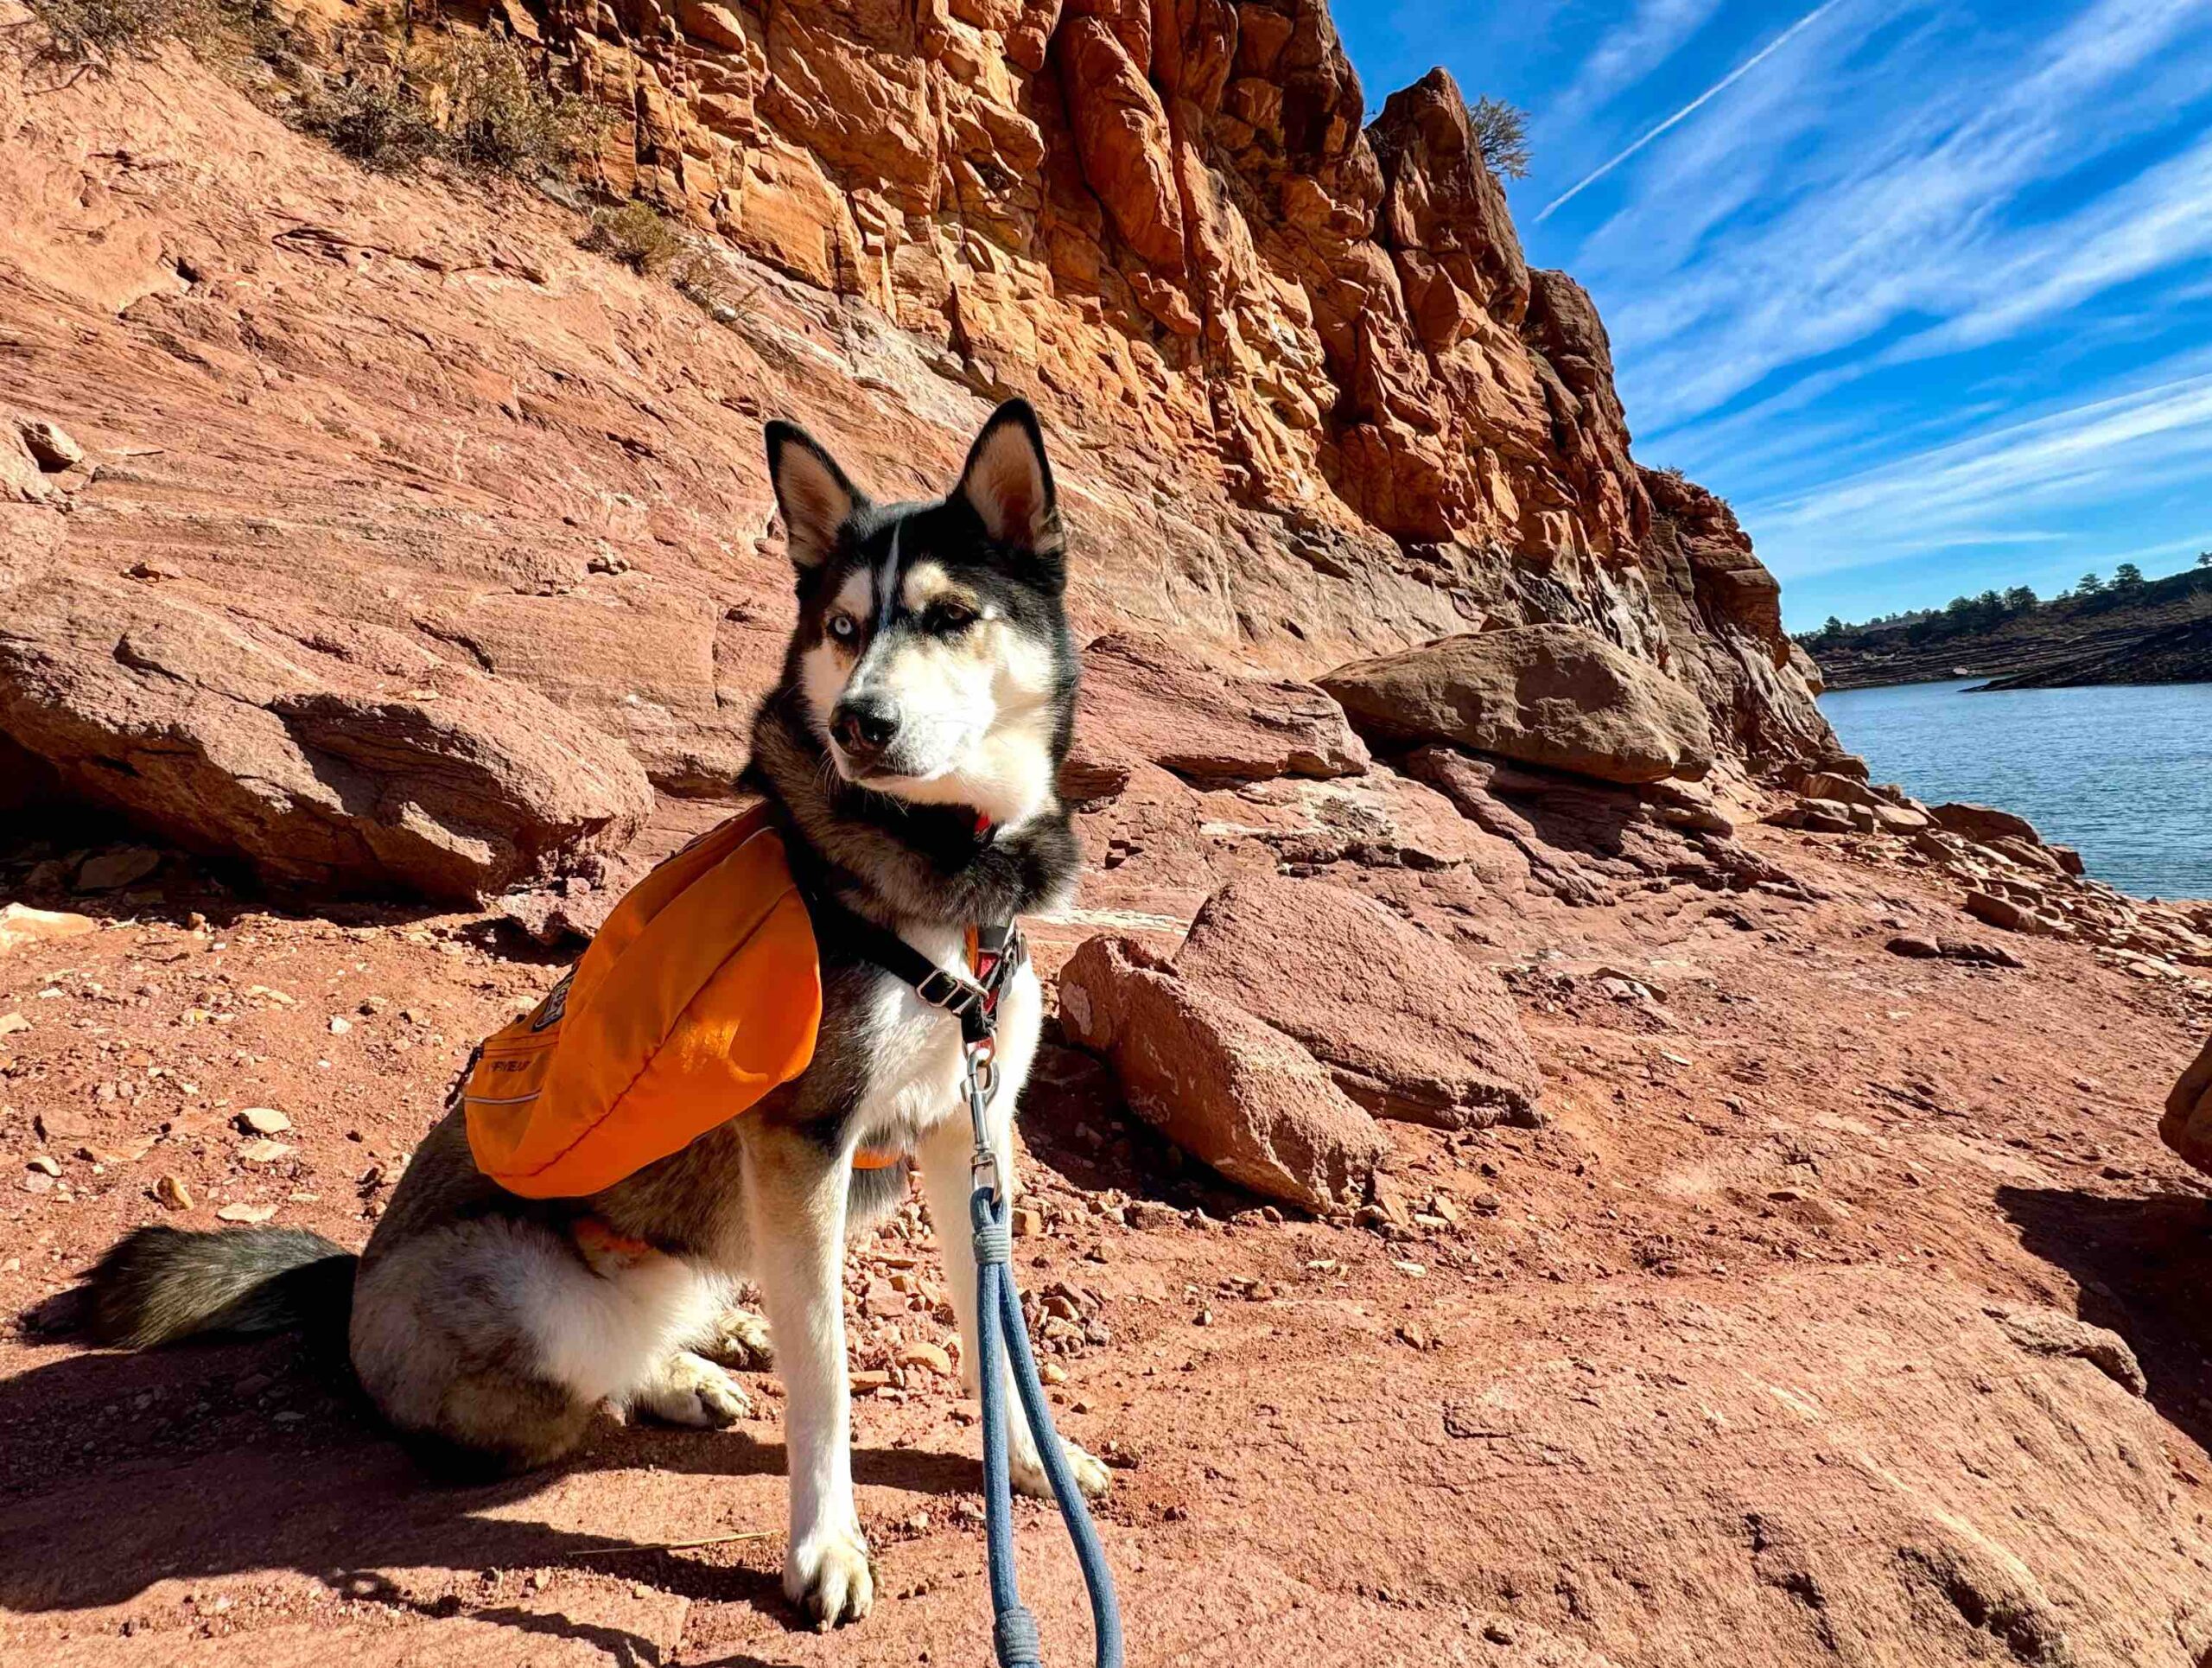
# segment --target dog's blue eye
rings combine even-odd
[[[827,621],[827,629],[830,637],[842,643],[851,643],[857,634],[857,624],[850,615],[840,614],[831,615]]]

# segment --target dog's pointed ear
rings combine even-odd
[[[770,474],[786,532],[788,551],[794,566],[804,573],[819,567],[835,549],[841,529],[852,512],[868,503],[829,453],[801,428],[779,419],[766,425],[765,436]]]
[[[957,492],[977,514],[993,540],[1040,555],[1058,555],[1064,550],[1064,537],[1052,474],[1036,414],[1027,400],[1017,398],[1002,404],[987,422],[972,446]]]

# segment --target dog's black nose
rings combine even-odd
[[[888,746],[897,733],[898,721],[891,708],[871,697],[861,697],[841,701],[832,715],[831,734],[849,757],[873,758]]]

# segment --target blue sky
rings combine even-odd
[[[1508,188],[1531,263],[1568,270],[1592,290],[1607,322],[1639,460],[1680,468],[1730,500],[1778,576],[1793,630],[2025,583],[2046,595],[2129,560],[2153,576],[2189,566],[2212,541],[2212,0],[1339,0],[1334,12],[1373,109],[1440,60],[1467,93],[1504,96],[1532,113],[1533,171]]]

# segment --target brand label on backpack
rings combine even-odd
[[[564,1015],[575,971],[572,967],[548,992],[532,1015],[531,1027],[531,1032],[541,1032],[561,1022]]]

